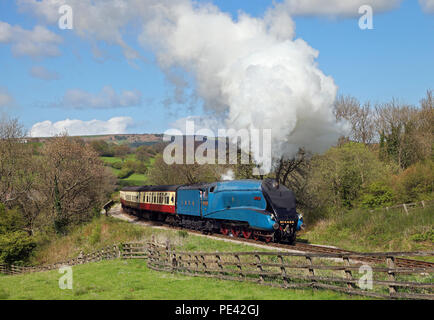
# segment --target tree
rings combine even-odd
[[[374,114],[369,101],[361,105],[359,101],[355,98],[350,96],[339,96],[334,105],[334,112],[337,120],[346,119],[351,125],[350,139],[357,142],[361,142],[365,144],[371,143],[375,135],[375,127]]]
[[[112,157],[114,156],[114,152],[111,147],[106,141],[102,140],[94,140],[96,141],[92,141],[90,144],[95,151],[101,156],[108,157]]]
[[[42,169],[40,183],[39,187],[42,194],[42,200],[46,207],[55,228],[56,232],[64,234],[68,226],[72,224],[77,224],[90,218],[93,209],[99,209],[110,193],[114,188],[114,177],[99,159],[98,154],[89,146],[81,143],[75,139],[64,136],[58,136],[47,142],[42,151],[43,156],[40,160]]]
[[[390,102],[376,106],[376,124],[377,130],[380,136],[380,156],[384,159],[390,160],[396,162],[403,170],[419,161],[427,158],[432,154],[433,116],[433,110],[430,102],[432,98],[429,91],[426,98],[421,101],[422,108],[418,109],[416,107],[399,103],[396,99],[392,99]]]
[[[364,189],[374,182],[383,179],[387,179],[391,174],[391,169],[378,160],[376,154],[363,144],[351,142],[339,147],[334,147],[330,149],[323,155],[317,155],[313,157],[310,169],[307,189],[309,193],[314,195],[318,206],[323,206],[339,208],[343,207],[350,208],[355,206],[357,200],[362,193]]]
[[[17,119],[13,119],[3,116],[0,120],[0,202],[10,209],[16,206],[20,207],[26,222],[26,226],[25,231],[32,235],[36,222],[41,212],[40,208],[34,203],[37,196],[37,190],[35,187],[39,173],[35,161],[33,146],[29,145],[24,138],[25,134],[23,128],[20,124]]]
[[[36,246],[35,241],[24,231],[26,228],[26,222],[18,209],[7,209],[4,205],[0,203],[0,262],[11,264],[19,264],[27,261],[31,253]]]
[[[146,146],[141,146],[136,149],[136,159],[142,162],[143,162],[147,161],[150,157],[149,148]]]
[[[219,180],[223,170],[218,166],[210,165],[200,165],[196,163],[191,165],[183,164],[176,164],[170,165],[166,164],[161,153],[156,158],[154,164],[150,170],[148,176],[151,183],[156,185],[187,184],[193,184],[201,182],[213,182]]]
[[[128,145],[124,144],[120,144],[122,145],[117,145],[113,147],[113,151],[115,156],[119,157],[123,160],[125,160],[126,155],[128,155],[131,151]]]

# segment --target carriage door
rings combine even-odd
[[[200,191],[201,203],[201,216],[203,217],[207,215],[208,211],[208,198],[209,194],[208,193],[208,189],[206,189]]]

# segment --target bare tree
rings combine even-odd
[[[339,96],[336,101],[334,107],[334,112],[337,120],[341,120],[344,119],[350,122],[351,126],[351,133],[349,138],[354,141],[361,142],[365,144],[371,143],[375,135],[375,127],[374,114],[369,101],[362,105],[360,103],[356,98],[349,96]]]
[[[77,140],[66,136],[58,136],[47,142],[43,149],[42,153],[43,157],[39,159],[41,166],[41,177],[39,187],[44,205],[53,221],[57,232],[64,233],[67,226],[76,223],[87,220],[92,214],[92,210],[100,208],[109,193],[113,191],[115,180],[113,176],[98,158],[98,154],[88,145],[84,144]]]
[[[421,116],[421,110],[411,105],[401,103],[395,99],[390,100],[392,101],[376,106],[376,126],[378,133],[382,136],[385,141],[385,151],[389,158],[395,160],[401,168],[405,168],[424,157],[424,152],[421,147],[421,140],[417,136],[425,130],[430,130],[428,125],[425,129],[422,123],[424,122]],[[381,140],[380,149],[383,143]]]
[[[27,146],[24,139],[25,134],[23,128],[19,123],[17,119],[11,119],[4,116],[0,119],[0,202],[11,206],[18,198],[26,195],[31,188],[34,181],[34,175],[29,164],[32,159],[32,149]]]

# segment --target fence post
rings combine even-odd
[[[172,264],[170,260],[171,255],[170,250],[170,244],[169,240],[166,240],[166,262],[170,269],[173,271]]]
[[[237,267],[240,272],[239,275],[240,278],[243,278],[242,270],[241,261],[239,255],[235,255],[235,257],[237,260]]]
[[[394,281],[396,280],[395,276],[395,272],[393,271],[395,268],[395,257],[391,256],[389,257],[387,257],[387,265],[389,269],[392,269],[392,271],[388,270],[388,275],[389,281]],[[389,294],[392,295],[396,293],[397,291],[395,286],[391,285],[389,287]]]
[[[407,204],[403,204],[404,211],[405,211],[408,216],[409,211],[408,213],[408,209],[406,205]]]
[[[313,268],[309,268],[308,271],[310,277],[315,277],[315,273]],[[309,266],[312,266],[313,265],[312,258],[310,256],[306,256],[306,260],[307,260]],[[312,281],[313,285],[316,282],[313,278]]]
[[[188,254],[188,271],[191,272],[192,257],[192,255],[190,254]]]
[[[221,262],[221,258],[220,255],[216,254],[216,262],[219,268],[221,273],[223,273],[223,266]]]
[[[203,265],[205,274],[207,274],[207,272],[208,274],[206,261],[204,255],[201,255],[202,265]]]
[[[262,274],[263,270],[261,263],[261,259],[259,255],[255,255],[256,259],[257,267],[260,273],[261,272]],[[258,282],[262,283],[264,281],[263,276],[264,275],[260,274],[260,281]]]
[[[172,271],[177,270],[178,264],[176,250],[175,246],[172,250]]]
[[[195,273],[199,273],[199,259],[197,255],[195,255],[195,264],[196,266]]]
[[[352,274],[351,270],[346,268],[344,271],[344,272],[346,279],[351,280],[353,280]],[[347,268],[348,267],[350,266],[350,262],[348,257],[346,256],[343,257],[344,264]],[[347,286],[349,289],[353,289],[354,287],[353,283],[348,281]]]
[[[421,203],[423,208],[425,208],[425,203],[422,199]]]
[[[284,265],[284,261],[283,256],[279,255],[278,258],[280,259],[281,265],[281,270],[282,276],[281,274],[283,281],[285,287],[286,287],[288,283],[286,275],[286,269]]]

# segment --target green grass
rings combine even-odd
[[[107,164],[111,164],[117,162],[123,162],[122,158],[118,157],[100,157],[100,159],[104,161]],[[126,160],[124,161],[131,160],[136,160],[136,155],[134,154],[128,154],[124,159]]]
[[[133,174],[127,178],[122,180],[126,181],[137,186],[145,185],[147,182],[147,176],[143,174],[139,174],[135,173]]]
[[[139,186],[143,185],[147,183],[147,175],[135,173],[130,176],[124,179],[119,179],[121,185],[135,186]],[[99,157],[105,164],[105,165],[109,166],[115,176],[118,176],[121,170],[111,167],[112,164],[116,162],[122,162],[122,159],[119,157]],[[148,169],[153,166],[154,162],[155,162],[155,158],[150,158],[146,164]],[[136,154],[130,154],[125,157],[125,161],[130,160],[136,160]]]
[[[114,260],[82,265],[73,267],[73,290],[59,290],[58,282],[61,275],[57,271],[2,277],[0,284],[0,299],[21,300],[94,300],[106,299],[129,300],[139,299],[154,300],[176,300],[185,299],[189,300],[232,299],[248,300],[255,299],[265,300],[324,299],[361,299],[357,297],[353,297],[335,292],[309,289],[301,290],[289,290],[267,287],[256,284],[186,276],[154,271],[147,268],[144,260]]]
[[[368,210],[353,210],[348,212],[344,212],[326,220],[321,221],[314,226],[300,237],[313,243],[333,245],[346,249],[366,252],[371,251],[434,251],[434,207],[431,208],[410,210],[408,215],[402,210],[398,209],[386,211],[387,210],[376,210],[372,212]]]

